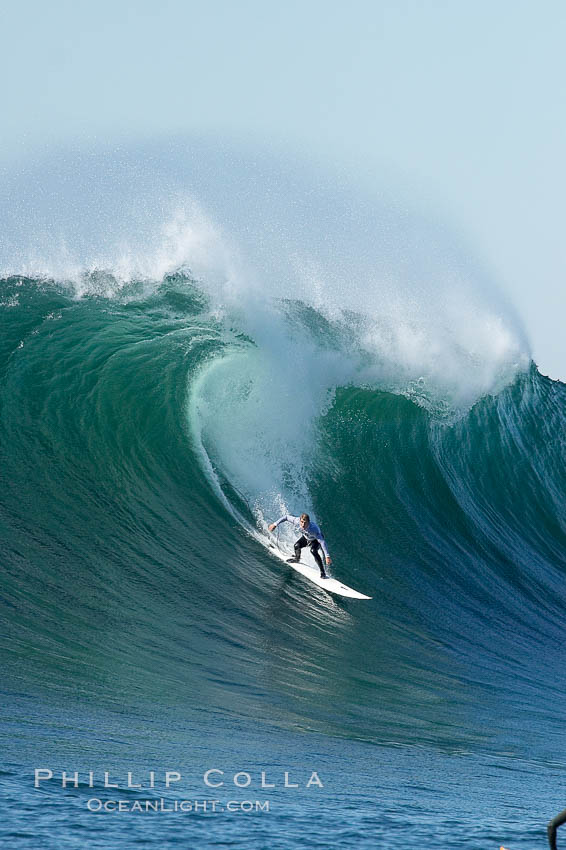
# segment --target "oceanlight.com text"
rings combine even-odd
[[[92,798],[87,801],[87,807],[90,812],[113,814],[114,813],[174,813],[179,812],[191,814],[216,813],[228,812],[233,813],[266,813],[270,811],[270,804],[269,800],[257,801],[246,800],[238,801],[230,800],[226,802],[218,800],[178,800],[159,798],[161,799],[129,800],[102,800],[98,798]]]

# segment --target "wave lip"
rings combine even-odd
[[[269,357],[270,336],[280,329],[270,306],[280,299],[306,304],[352,339],[348,354],[356,348],[368,361],[365,373],[359,364],[356,380],[382,386],[385,379],[424,383],[435,396],[445,395],[454,407],[467,407],[484,394],[497,391],[530,365],[529,343],[514,310],[454,235],[386,198],[365,194],[342,179],[303,164],[229,149],[207,140],[187,139],[110,153],[70,153],[45,160],[38,170],[11,174],[4,182],[0,214],[4,223],[0,257],[0,272],[73,282],[75,294],[120,297],[121,287],[144,280],[148,289],[180,269],[194,277],[211,300],[212,309],[253,338]]]

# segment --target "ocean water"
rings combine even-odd
[[[311,186],[301,171],[266,177],[266,166],[205,158],[184,160],[183,186],[167,209],[146,199],[173,178],[160,160],[158,177],[136,182],[132,164],[90,162],[61,188],[67,162],[6,186],[2,216],[5,223],[0,262],[0,473],[2,740],[0,840],[8,847],[477,848],[543,848],[545,822],[566,804],[564,728],[565,485],[564,426],[566,387],[539,374],[514,311],[452,243],[396,210]],[[266,525],[283,513],[309,511],[324,528],[337,578],[373,597],[369,603],[331,597],[287,568],[269,552]],[[81,189],[95,187],[87,203]]]

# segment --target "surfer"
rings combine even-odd
[[[320,571],[321,578],[327,578],[323,563],[319,551],[321,547],[325,556],[327,566],[331,565],[331,559],[328,552],[324,536],[319,526],[312,522],[308,514],[304,513],[299,517],[291,515],[285,515],[267,527],[270,533],[283,522],[290,522],[302,536],[294,544],[295,557],[289,560],[291,563],[300,561],[301,549],[308,545]]]
[[[549,843],[551,850],[557,850],[556,838],[557,828],[566,822],[566,810],[563,810],[548,823],[547,832]]]

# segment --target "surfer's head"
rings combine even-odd
[[[300,516],[300,524],[301,528],[305,529],[309,527],[310,522],[310,518],[308,514],[304,513]]]

